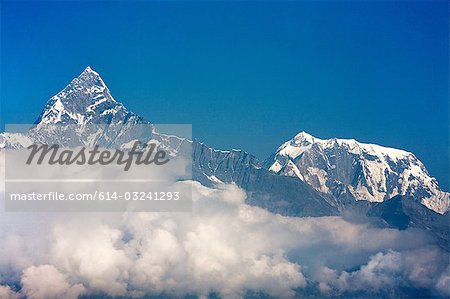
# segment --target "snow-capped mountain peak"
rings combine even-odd
[[[71,124],[82,125],[87,123],[98,124],[102,124],[121,123],[139,118],[129,111],[120,103],[114,99],[105,83],[98,73],[88,66],[79,76],[74,79],[62,90],[48,101],[35,124]]]
[[[315,137],[308,133],[302,131],[293,138],[280,146],[277,151],[280,154],[294,159],[301,155],[306,150],[313,148],[323,149],[344,148],[355,155],[368,154],[381,157],[384,160],[388,159],[395,160],[403,159],[409,156],[415,156],[411,153],[403,150],[386,147],[374,144],[361,143],[353,139],[340,139],[336,138],[326,139],[322,139]]]
[[[311,135],[304,131],[303,131],[299,133],[294,137],[295,142],[303,142],[314,143],[314,141],[315,137]]]
[[[403,150],[386,147],[374,144],[361,143],[353,139],[323,139],[317,138],[305,132],[301,132],[292,139],[282,144],[272,156],[266,161],[265,165],[270,171],[282,175],[297,177],[311,186],[316,190],[342,200],[366,200],[374,202],[381,202],[389,199],[397,195],[406,195],[415,197],[428,207],[439,213],[445,213],[449,208],[449,194],[440,190],[437,180],[430,176],[423,163],[411,153]]]
[[[87,66],[83,72],[84,73],[92,73],[98,76],[99,76],[99,74],[93,70],[90,66]]]
[[[15,148],[25,147],[35,142],[43,142],[69,146],[73,146],[82,144],[90,146],[96,144],[104,146],[115,146],[130,138],[131,132],[146,130],[145,134],[151,134],[155,129],[141,117],[127,110],[124,105],[114,99],[105,83],[98,73],[90,67],[86,67],[82,73],[71,81],[67,86],[49,100],[32,128],[27,133],[1,133],[2,140],[0,147]]]

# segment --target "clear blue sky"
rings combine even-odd
[[[100,73],[110,88],[114,97],[130,109],[156,123],[192,123],[194,137],[219,149],[242,148],[263,159],[284,141],[303,130],[319,137],[336,137],[349,138],[410,150],[420,158],[445,189],[449,187],[449,167],[448,26],[448,1],[362,1],[206,2],[150,1],[126,2],[91,1],[1,2],[1,128],[7,123],[30,123],[36,119],[46,101],[89,65]]]

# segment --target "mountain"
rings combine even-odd
[[[9,133],[0,134],[0,146],[14,148],[27,146],[33,143],[39,143],[58,144],[64,146],[76,146],[80,145],[89,146],[98,145],[106,147],[118,147],[123,144],[130,141],[131,136],[136,136],[136,129],[143,130],[149,126],[154,130],[152,126],[140,116],[127,110],[122,103],[116,101],[113,97],[100,75],[88,66],[81,74],[70,82],[64,89],[48,100],[34,125],[26,132],[13,134]],[[147,137],[152,137],[150,131]]]
[[[166,150],[191,155],[193,164],[193,179],[207,186],[214,187],[223,183],[235,183],[248,193],[247,202],[280,214],[292,216],[314,216],[337,215],[351,209],[359,213],[381,218],[389,225],[397,225],[379,215],[389,215],[391,204],[379,205],[398,195],[403,195],[410,200],[421,202],[420,206],[437,217],[448,211],[449,194],[440,190],[437,181],[429,175],[425,167],[412,153],[380,146],[360,143],[354,140],[334,139],[322,140],[303,132],[284,144],[268,159],[263,163],[247,152],[239,150],[224,151],[211,148],[198,141],[161,134],[148,121],[128,110],[113,98],[108,88],[98,73],[88,67],[82,73],[48,101],[36,122],[26,133],[0,133],[0,148],[21,148],[36,142],[55,143],[67,146],[91,145],[125,148],[138,132],[143,141],[154,139]],[[409,209],[407,225],[432,227],[418,218],[425,215],[421,208]],[[403,210],[403,205],[395,205],[396,209]]]
[[[409,227],[417,227],[427,231],[431,231],[434,236],[436,236],[439,243],[442,248],[449,249],[450,228],[448,215],[442,215],[431,210],[413,198],[406,196],[397,195],[391,199],[380,203],[376,203],[368,210],[367,215],[371,217],[377,217],[386,222],[388,226],[400,229],[405,229]]]
[[[292,216],[321,216],[338,215],[339,211],[328,196],[323,196],[304,182],[293,178],[275,174],[262,167],[256,157],[242,150],[231,150],[227,151],[214,149],[200,142],[171,135],[167,135],[155,132],[152,137],[165,151],[181,153],[188,153],[192,159],[192,179],[204,185],[213,188],[225,183],[232,183],[244,189],[247,194],[246,203],[264,208],[274,213]],[[184,148],[189,150],[181,150]]]
[[[308,184],[318,192],[333,196],[342,206],[355,201],[383,202],[399,195],[406,196],[419,201],[428,208],[438,213],[443,214],[449,210],[450,194],[440,190],[437,180],[430,176],[423,163],[412,153],[405,151],[372,144],[361,143],[353,139],[319,139],[305,132],[301,132],[292,139],[282,144],[273,155],[268,158],[263,165],[272,172],[280,175],[295,177]]]
[[[71,81],[67,86],[48,101],[35,123],[38,124],[74,124],[78,125],[89,124],[113,124],[136,123],[142,123],[144,119],[129,111],[120,103],[115,100],[99,74],[88,66],[79,76]]]
[[[302,181],[288,177],[275,174],[262,167],[260,162],[253,156],[245,151],[239,150],[224,151],[213,149],[200,142],[193,141],[193,178],[198,181],[207,186],[212,187],[222,183],[234,183],[245,190],[247,193],[247,203],[264,208],[274,213],[292,216],[315,216],[338,215],[338,210],[329,197],[321,195],[308,185]]]
[[[90,146],[97,145],[108,147],[127,148],[135,136],[139,135],[142,141],[156,140],[161,148],[171,153],[188,153],[193,161],[192,178],[207,186],[213,187],[223,183],[234,183],[246,190],[248,194],[248,202],[265,208],[276,213],[295,216],[313,216],[338,215],[337,209],[329,203],[329,199],[316,192],[304,182],[287,177],[276,175],[261,167],[261,163],[251,154],[238,150],[225,151],[213,149],[198,141],[161,134],[146,120],[134,113],[130,112],[120,103],[115,100],[104,82],[98,73],[87,67],[78,77],[74,79],[61,91],[48,101],[36,122],[28,131],[21,133],[0,133],[0,148],[21,148],[36,143],[58,144],[64,146]],[[150,125],[151,132],[145,132]]]

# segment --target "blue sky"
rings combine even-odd
[[[298,132],[304,130],[318,137],[341,137],[406,149],[415,153],[445,189],[449,189],[448,54],[448,1],[369,1],[209,2],[149,1],[125,2],[60,1],[38,2],[1,1],[1,128],[7,123],[30,123],[36,119],[46,101],[89,65],[102,75],[114,97],[130,109],[156,123],[192,123],[195,138],[219,149],[242,148],[263,159]]]

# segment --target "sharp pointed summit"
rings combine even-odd
[[[107,89],[107,87],[100,75],[99,73],[94,70],[89,66],[87,66],[84,70],[79,76],[72,80],[72,82],[76,82],[80,83],[83,82],[87,84],[90,84],[99,86],[104,88]]]
[[[133,113],[128,111],[123,105],[115,100],[100,75],[90,67],[88,65],[79,76],[75,78],[62,90],[48,101],[35,124],[77,124],[82,125],[87,123],[98,124],[109,124],[113,123],[118,124],[131,121],[142,122],[143,120]]]

